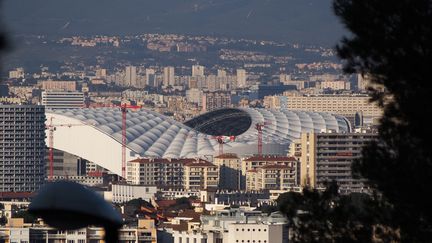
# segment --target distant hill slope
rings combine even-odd
[[[7,27],[14,33],[63,34],[121,34],[154,33],[210,34],[261,39],[271,39],[297,42],[333,45],[339,40],[343,32],[341,25],[333,14],[331,7],[331,0],[3,0],[3,11]]]

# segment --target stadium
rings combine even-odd
[[[351,132],[351,125],[345,117],[326,113],[299,111],[259,109],[251,108],[228,108],[208,112],[182,123],[158,113],[144,109],[135,110],[127,113],[126,128],[126,161],[141,157],[191,158],[198,157],[211,157],[217,155],[219,151],[219,144],[215,136],[228,136],[235,137],[235,141],[230,141],[223,145],[224,152],[232,152],[243,156],[257,153],[258,134],[256,124],[264,125],[262,132],[262,149],[264,154],[286,154],[290,143],[294,140],[299,138],[302,132],[320,131],[324,129],[329,129],[339,132]],[[119,108],[92,108],[86,109],[46,110],[47,125],[54,127],[52,142],[55,149],[61,150],[93,162],[121,176],[122,142],[122,114]],[[48,134],[46,144],[50,143]]]

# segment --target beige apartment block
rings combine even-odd
[[[272,155],[255,155],[255,156],[244,158],[242,160],[242,166],[241,170],[243,175],[246,175],[246,172],[253,169],[256,169],[264,165],[271,164],[281,165],[285,165],[291,167],[295,167],[295,166],[298,161],[293,157],[284,156]]]
[[[287,107],[286,108],[290,110],[315,111],[316,112],[328,112],[334,114],[342,115],[348,117],[354,117],[357,112],[362,112],[363,116],[373,118],[377,118],[381,117],[382,113],[382,109],[375,104],[370,102],[371,97],[367,95],[306,95],[298,94],[290,92],[285,92],[284,95],[288,97]]]
[[[219,176],[218,167],[210,162],[203,160],[196,160],[194,161],[188,162],[184,164],[184,173],[183,177],[184,189],[189,190],[199,190],[213,188],[218,188]]]
[[[288,190],[297,186],[297,182],[296,167],[280,164],[268,164],[262,166],[258,168],[247,171],[246,176],[246,183],[248,191],[255,190]]]

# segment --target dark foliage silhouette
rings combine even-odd
[[[332,181],[324,192],[305,188],[302,193],[290,192],[281,195],[278,199],[279,210],[287,216],[292,236],[291,242],[339,242],[343,243],[356,242],[395,242],[399,239],[397,231],[390,227],[391,223],[390,206],[384,204],[375,196],[370,196],[366,194],[355,193],[348,195],[340,195],[338,192],[338,187],[336,183]]]
[[[432,150],[429,142],[432,134],[432,127],[429,120],[432,114],[432,108],[430,71],[432,70],[432,0],[334,0],[334,10],[347,28],[351,31],[352,35],[343,39],[337,48],[339,55],[345,62],[345,70],[349,73],[359,73],[369,76],[373,84],[383,87],[385,92],[378,88],[370,88],[374,101],[385,109],[379,128],[379,139],[365,148],[363,152],[363,159],[355,163],[353,167],[354,172],[370,181],[371,186],[375,188],[394,206],[393,223],[400,226],[402,242],[430,242],[432,235],[432,198],[428,196],[432,193],[430,181],[432,177]]]

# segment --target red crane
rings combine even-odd
[[[130,109],[139,109],[143,107],[141,106],[124,104],[116,105],[113,104],[109,105],[98,104],[94,105],[87,106],[89,107],[97,107],[95,108],[103,107],[107,107],[111,108],[120,107],[120,108],[122,115],[122,142],[121,140],[122,148],[122,162],[121,160],[122,166],[122,175],[123,179],[126,179],[126,149],[127,139],[126,135],[127,123],[126,125],[127,117],[127,110]]]
[[[54,131],[55,131],[57,127],[64,127],[81,126],[85,126],[85,124],[53,124],[53,117],[50,117],[50,122],[47,126],[46,124],[46,128],[49,132],[48,138],[49,142],[49,174],[48,179],[50,182],[53,178],[53,168],[54,156],[53,152],[54,142]]]
[[[215,136],[214,138],[216,139],[219,145],[219,155],[222,155],[223,153],[223,144],[224,144],[230,141],[234,141],[235,140],[235,136]]]
[[[126,125],[127,115],[127,110],[130,109],[140,109],[141,107],[142,106],[131,105],[125,104],[120,105],[120,107],[122,114],[122,175],[123,179],[126,179],[126,146],[127,140],[126,133],[127,123]]]
[[[269,122],[259,122],[261,123],[257,123],[256,122],[255,127],[258,132],[258,155],[262,155],[262,134],[263,128],[267,125],[272,124]]]

